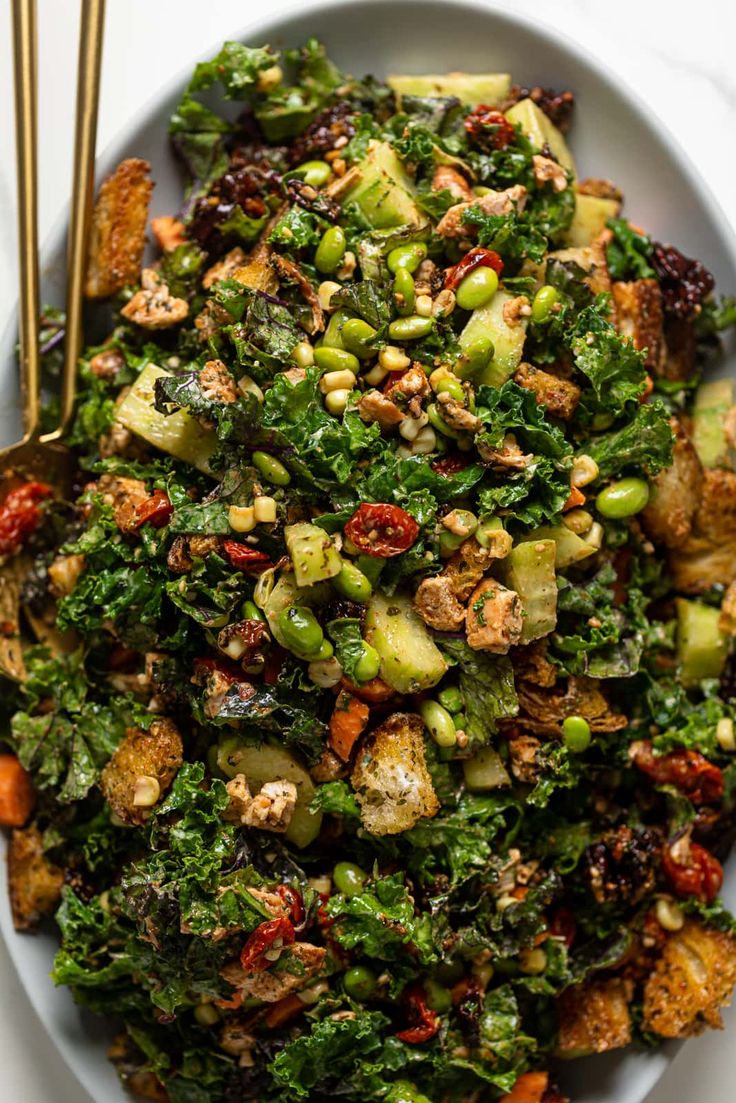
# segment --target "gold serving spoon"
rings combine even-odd
[[[83,290],[87,259],[87,240],[93,200],[95,148],[105,0],[82,0],[78,63],[74,165],[67,256],[66,322],[59,422],[54,431],[41,435],[40,426],[39,272],[37,214],[37,57],[36,0],[12,0],[17,166],[19,266],[20,270],[20,374],[23,409],[23,438],[15,444],[0,451],[0,501],[8,482],[35,476],[54,486],[62,496],[68,490],[74,470],[73,456],[61,441],[73,413],[78,359],[82,342]]]

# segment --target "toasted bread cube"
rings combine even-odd
[[[59,902],[64,878],[63,871],[51,863],[44,854],[42,836],[37,827],[31,826],[24,829],[17,829],[12,832],[8,848],[8,869],[9,893],[14,926],[18,930],[30,930],[45,916],[50,914]]]
[[[656,542],[671,548],[681,547],[691,534],[693,521],[701,499],[703,472],[700,460],[692,443],[680,422],[673,418],[670,423],[675,435],[675,442],[672,455],[672,464],[653,478],[650,501],[642,514],[642,521],[647,534]]]
[[[668,937],[656,966],[645,985],[643,1005],[643,1024],[645,1029],[666,1038],[683,1038],[701,1033],[707,1027],[722,1028],[720,1009],[730,1001],[736,980],[736,940],[723,932],[707,927],[697,920],[687,920],[682,929]]]
[[[359,752],[351,778],[361,810],[362,821],[367,830],[377,835],[398,834],[411,828],[423,817],[433,817],[440,808],[426,764],[423,738],[424,724],[418,715],[406,713],[395,713],[376,729]]]
[[[112,810],[126,825],[142,825],[150,814],[151,806],[136,803],[136,782],[141,778],[154,778],[158,783],[160,797],[166,793],[183,761],[183,746],[181,736],[173,722],[166,718],[156,718],[148,731],[138,728],[129,728],[123,740],[102,772],[100,783],[101,790]]]
[[[153,184],[149,177],[150,165],[145,160],[130,158],[120,163],[114,173],[105,180],[100,189],[91,222],[85,296],[91,299],[105,298],[138,281],[144,250],[149,207]]]
[[[656,280],[651,278],[631,281],[618,281],[613,283],[612,290],[616,310],[617,326],[620,333],[631,340],[637,350],[647,349],[646,366],[651,369],[658,369],[664,356],[664,320],[661,291]]]
[[[514,376],[514,382],[535,394],[536,402],[545,406],[550,415],[566,420],[572,417],[579,402],[581,391],[575,383],[539,369],[528,363],[522,363]]]
[[[558,1001],[559,1025],[557,1052],[562,1057],[571,1058],[604,1052],[625,1046],[631,1041],[631,1026],[626,985],[619,977],[603,981],[596,981],[572,987],[563,992]]]

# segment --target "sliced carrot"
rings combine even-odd
[[[379,677],[377,677],[359,686],[344,677],[342,684],[352,695],[371,705],[385,702],[395,695],[395,691]]]
[[[369,716],[369,710],[368,705],[343,689],[338,695],[330,722],[329,746],[342,761],[347,762],[357,740],[367,724]]]
[[[276,1029],[303,1012],[306,1006],[296,993],[291,993],[268,1007],[263,1017],[265,1024],[272,1029]]]
[[[562,509],[562,513],[585,504],[586,498],[582,491],[576,487],[571,487],[570,494]]]
[[[236,1010],[241,1007],[243,1000],[243,994],[242,990],[236,990],[231,997],[221,998],[214,1001],[216,1006],[225,1010]]]
[[[22,827],[29,818],[35,803],[35,793],[30,776],[14,754],[0,754],[0,825],[8,827]]]
[[[502,1097],[499,1103],[541,1103],[548,1086],[549,1074],[545,1071],[535,1071],[522,1074],[515,1083],[511,1091]]]

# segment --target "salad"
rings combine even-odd
[[[87,296],[102,301],[100,340],[84,354],[71,446],[79,474],[68,501],[14,472],[5,477],[0,512],[2,573],[0,820],[7,827],[11,905],[19,932],[53,920],[60,934],[52,981],[117,1025],[111,1055],[126,1086],[143,1098],[185,1103],[346,1099],[390,1103],[563,1103],[564,1059],[686,1037],[717,1025],[736,981],[736,923],[718,898],[736,820],[736,398],[733,380],[703,377],[736,313],[705,267],[628,219],[615,183],[579,176],[565,137],[575,108],[572,92],[520,87],[502,73],[349,78],[315,41],[283,54],[231,42],[197,69],[171,121],[171,143],[187,174],[181,210],[151,220],[156,257],[143,261],[153,183],[146,162],[129,158],[103,183],[93,217]],[[50,307],[41,320],[47,375],[53,381],[65,319]]]

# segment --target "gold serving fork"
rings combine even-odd
[[[41,370],[39,336],[39,277],[37,211],[37,57],[36,0],[12,0],[17,166],[19,263],[20,277],[19,362],[23,409],[23,437],[15,444],[0,451],[0,496],[6,480],[40,476],[63,495],[68,489],[74,469],[71,452],[60,442],[73,414],[78,360],[82,343],[83,290],[87,259],[87,240],[93,200],[95,148],[105,0],[82,0],[78,62],[74,164],[67,257],[66,322],[59,422],[54,431],[40,434],[40,400]]]

